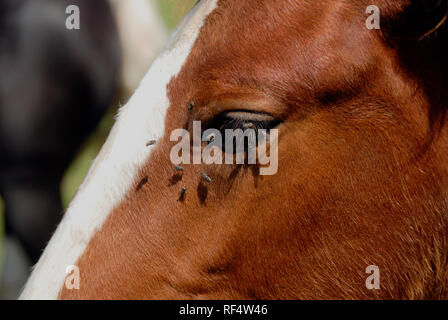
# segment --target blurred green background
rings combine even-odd
[[[109,112],[104,118],[96,131],[88,140],[80,151],[78,155],[74,160],[66,173],[61,185],[61,195],[64,208],[66,208],[72,199],[78,187],[81,183],[93,161],[104,142],[113,124],[113,117],[117,110],[117,106],[113,106]],[[193,5],[197,0],[157,0],[159,10],[169,32],[177,25],[180,20]],[[1,259],[3,255],[3,247],[2,242],[4,231],[4,220],[3,218],[4,208],[2,199],[0,197],[0,273],[1,271]],[[117,100],[116,105],[125,103],[126,101]]]

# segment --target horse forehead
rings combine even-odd
[[[208,25],[204,31],[205,35],[198,43],[183,69],[183,74],[170,84],[171,92],[180,87],[186,89],[182,92],[200,92],[210,81],[213,88],[220,85],[215,80],[235,82],[239,85],[238,77],[251,79],[280,78],[282,73],[287,73],[286,63],[300,64],[302,68],[298,74],[299,76],[320,64],[330,64],[336,56],[344,53],[358,57],[360,49],[354,52],[346,52],[341,48],[337,51],[334,46],[345,40],[351,47],[359,43],[357,37],[347,37],[342,29],[350,27],[352,32],[362,33],[364,28],[365,7],[356,2],[344,1],[323,1],[316,4],[301,0],[287,1],[248,0],[244,1],[222,1],[213,18],[213,23]],[[348,15],[354,16],[345,21],[340,19]],[[296,71],[297,67],[289,69]],[[312,59],[319,62],[312,63]],[[194,81],[185,81],[187,78]]]
[[[139,169],[145,164],[151,153],[151,148],[144,147],[148,140],[161,138],[165,132],[164,119],[170,104],[165,87],[181,70],[197,40],[206,18],[218,5],[218,0],[201,0],[188,14],[171,37],[165,49],[153,64],[130,101],[120,110],[118,118],[105,144],[91,167],[87,176],[36,266],[21,295],[20,299],[56,299],[64,285],[67,270],[76,263],[88,246],[91,238],[102,226],[115,207],[123,200],[133,184]]]

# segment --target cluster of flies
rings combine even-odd
[[[205,182],[209,183],[212,182],[212,179],[204,172],[201,173],[201,177]],[[186,195],[187,190],[186,187],[183,187],[180,193],[180,199],[184,199]],[[147,142],[146,146],[149,147],[154,145],[158,142],[155,140],[151,140]],[[178,165],[174,166],[174,169],[179,172],[183,172],[184,170],[185,169],[181,166]],[[190,112],[193,110],[194,106],[194,102],[190,102],[188,106],[188,111]],[[213,142],[214,138],[213,135],[210,139],[210,142]]]

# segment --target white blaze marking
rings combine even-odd
[[[164,121],[167,110],[170,105],[166,88],[171,79],[180,72],[191,51],[206,17],[217,7],[217,0],[203,0],[189,13],[173,35],[163,53],[156,59],[128,104],[120,110],[118,119],[101,151],[90,169],[86,178],[31,275],[20,298],[25,299],[56,299],[64,284],[66,266],[74,265],[85,250],[91,238],[102,226],[111,212],[122,200],[133,184],[137,173],[147,160],[154,147],[145,147],[148,140],[161,138],[164,133]]]

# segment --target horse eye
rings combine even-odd
[[[234,130],[239,129],[243,130],[252,129],[256,130],[260,129],[264,129],[268,130],[274,128],[281,122],[272,116],[268,114],[249,111],[231,111],[229,112],[222,113],[216,116],[210,121],[206,125],[206,129],[216,129],[223,132],[227,129],[231,129]]]

